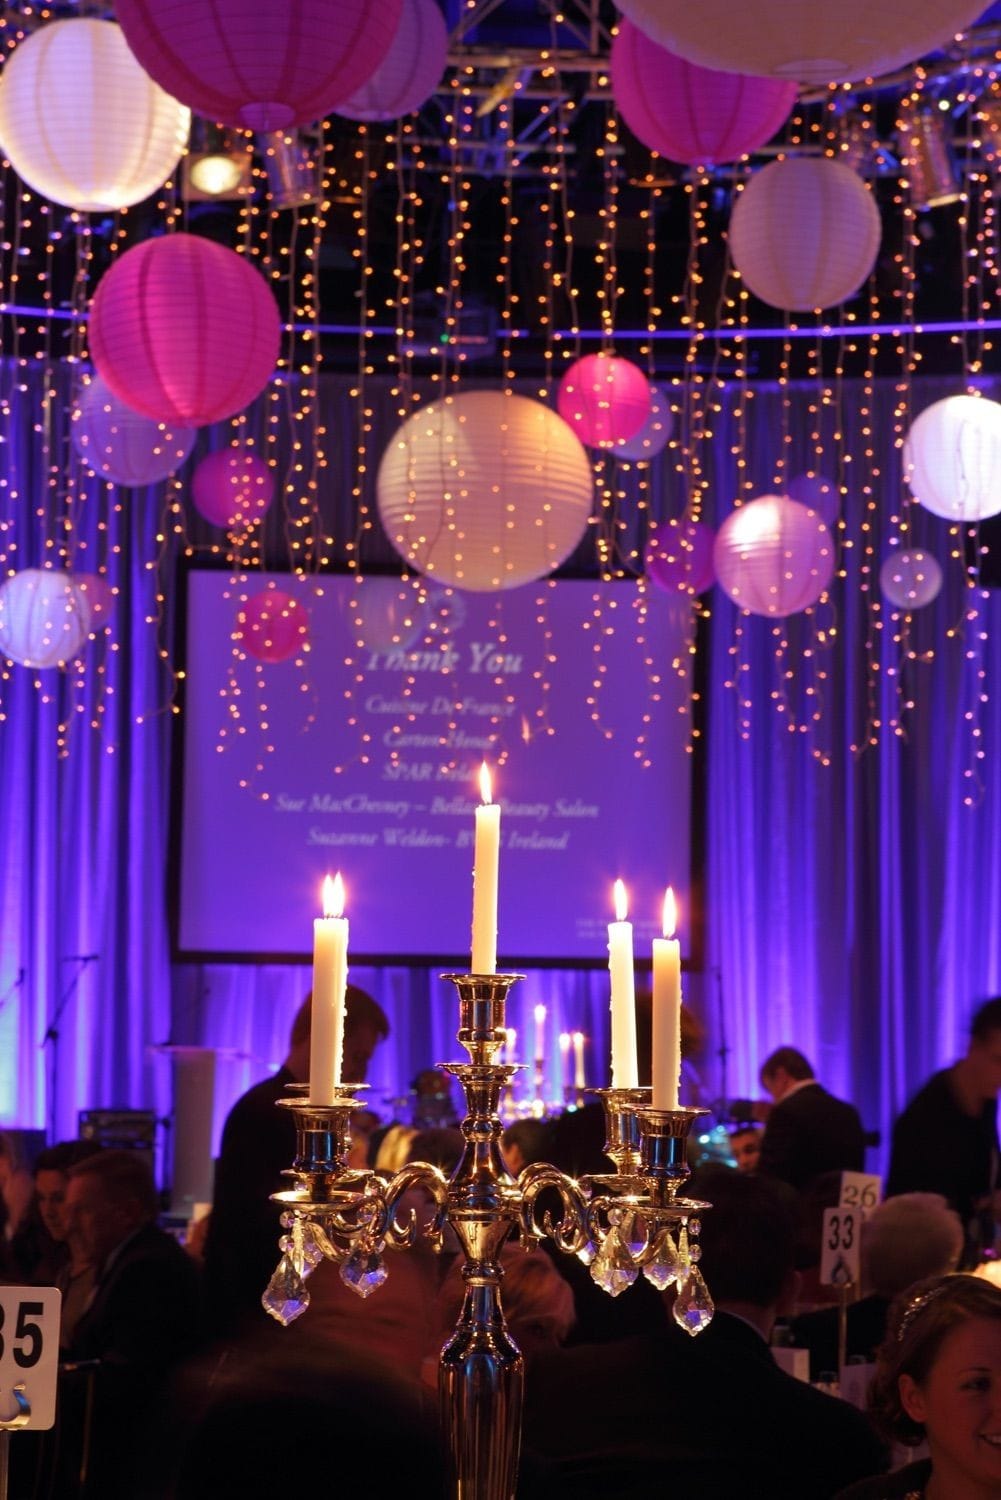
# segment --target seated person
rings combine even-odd
[[[77,1228],[71,1222],[66,1203],[69,1172],[74,1165],[98,1154],[102,1148],[93,1141],[69,1141],[40,1152],[34,1163],[34,1174],[37,1210],[52,1247],[50,1255],[37,1268],[33,1278],[38,1284],[53,1284],[62,1292],[60,1323],[60,1347],[64,1350],[70,1345],[78,1320],[90,1302],[96,1282],[97,1267]]]
[[[531,1118],[515,1120],[504,1129],[501,1139],[501,1148],[508,1169],[512,1176],[517,1177],[526,1165],[550,1159],[550,1127],[548,1122]]]
[[[757,1170],[761,1153],[761,1145],[763,1130],[761,1126],[755,1123],[743,1123],[733,1126],[729,1131],[729,1145],[737,1170],[746,1173],[752,1173]]]

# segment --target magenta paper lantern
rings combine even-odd
[[[103,276],[92,302],[89,326],[90,349],[97,370],[114,394],[142,415],[180,427],[199,426],[222,420],[245,408],[261,392],[273,373],[279,350],[281,326],[277,304],[264,277],[243,257],[214,241],[178,232],[137,244],[123,254]]]
[[[92,634],[109,624],[115,601],[115,591],[104,576],[91,573],[73,573],[72,580],[79,594],[89,610],[88,630]]]
[[[338,114],[358,121],[385,121],[397,119],[420,108],[434,92],[441,80],[446,67],[448,36],[443,14],[435,0],[403,0],[400,22],[388,51],[372,75],[361,87],[335,109]]]
[[[697,596],[706,591],[714,581],[713,549],[715,532],[702,522],[689,520],[672,520],[651,529],[645,552],[645,568],[647,576],[658,587],[666,592]]]
[[[167,92],[210,120],[263,133],[316,122],[352,96],[379,66],[390,47],[399,22],[403,0],[301,0],[266,5],[259,0],[118,0],[115,14],[135,55],[152,78]]]
[[[202,460],[194,472],[191,489],[192,502],[201,515],[213,525],[228,529],[245,528],[262,519],[272,502],[275,489],[274,474],[269,465],[250,449],[234,445],[210,454]]]
[[[37,669],[45,669],[63,665],[78,654],[85,642],[90,628],[90,607],[70,574],[58,570],[28,568],[8,577],[0,587],[0,653],[18,664]]]
[[[632,363],[616,356],[601,353],[580,358],[570,365],[561,379],[557,394],[557,408],[560,415],[582,443],[588,446],[608,449],[637,435],[651,413],[652,401],[650,385],[644,374]]]
[[[135,487],[158,483],[173,474],[187,460],[195,441],[195,430],[186,428],[173,434],[163,423],[141,415],[114,395],[100,376],[94,375],[80,393],[71,430],[74,448],[88,468],[98,477],[120,485]]]
[[[667,446],[673,427],[673,416],[668,396],[657,384],[649,383],[651,403],[650,413],[639,431],[629,438],[615,443],[611,450],[617,459],[632,462],[647,462],[657,456]]]
[[[731,162],[765,144],[785,123],[797,98],[796,82],[707,69],[687,61],[654,42],[629,20],[623,17],[612,45],[610,62],[612,90],[617,107],[630,130],[646,146],[672,161],[694,165]]]
[[[282,662],[300,651],[307,641],[309,633],[309,619],[306,610],[296,599],[269,583],[263,590],[249,598],[240,608],[237,615],[236,638],[250,655],[263,662],[271,664]]]
[[[786,496],[766,495],[741,505],[730,514],[719,529],[714,546],[714,565],[719,583],[728,596],[741,608],[764,616],[785,617],[815,604],[829,585],[834,572],[835,550],[831,535],[821,518],[813,511]]]

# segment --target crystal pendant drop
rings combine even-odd
[[[287,1326],[302,1314],[309,1305],[310,1295],[301,1276],[287,1254],[283,1255],[261,1298],[263,1308],[283,1326]]]
[[[362,1245],[341,1265],[340,1276],[344,1284],[364,1299],[383,1285],[387,1278],[388,1271],[379,1249],[370,1245]]]
[[[303,1220],[303,1244],[304,1274],[308,1275],[324,1258],[337,1259],[337,1252],[324,1230],[320,1225],[311,1220]]]
[[[613,1227],[606,1236],[590,1268],[592,1278],[598,1286],[611,1296],[616,1296],[633,1284],[638,1277],[638,1269],[632,1262],[627,1250],[620,1241],[617,1229]]]
[[[685,1331],[694,1336],[702,1332],[712,1319],[714,1312],[714,1305],[705,1282],[699,1270],[693,1266],[687,1274],[675,1300],[673,1310],[674,1319]]]
[[[577,1259],[586,1266],[590,1267],[594,1261],[598,1248],[593,1241],[589,1240],[576,1252]]]
[[[656,1253],[652,1261],[644,1267],[644,1276],[659,1290],[664,1290],[683,1275],[677,1250],[669,1232],[665,1229],[658,1242]]]

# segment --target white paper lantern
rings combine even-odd
[[[609,450],[616,458],[631,462],[648,462],[661,453],[668,443],[673,427],[673,416],[669,399],[662,388],[651,382],[649,387],[651,403],[650,414],[638,432],[629,438],[617,440]]]
[[[839,0],[835,5],[813,0],[692,0],[617,0],[618,8],[654,41],[701,66],[750,74],[777,76],[805,83],[845,82],[890,72],[942,46],[977,19],[984,8],[983,0]]]
[[[891,602],[899,608],[909,612],[931,603],[939,594],[942,584],[942,570],[935,557],[921,548],[895,550],[885,560],[880,571],[880,584],[883,592]]]
[[[778,309],[804,311],[832,306],[851,298],[869,277],[879,249],[882,228],[876,203],[865,183],[850,169],[832,159],[800,157],[773,162],[755,173],[735,202],[728,234],[733,261],[751,292]]]
[[[441,80],[447,63],[448,35],[443,14],[436,0],[404,0],[400,20],[388,52],[376,70],[351,97],[336,106],[336,114],[359,121],[385,121],[397,119],[420,108],[434,92]]]
[[[191,112],[162,90],[139,66],[116,23],[90,18],[73,18],[47,23],[13,50],[0,74],[0,145],[25,183],[50,200],[83,211],[114,211],[142,201],[159,188],[174,170],[187,143]]]
[[[197,435],[195,429],[181,429],[171,433],[164,424],[135,412],[111,392],[101,377],[95,374],[79,396],[71,429],[74,448],[92,473],[117,484],[134,487],[155,484],[176,472],[189,456]]]
[[[559,415],[540,403],[520,395],[493,390],[470,391],[429,404],[409,417],[391,440],[381,460],[377,478],[378,507],[387,535],[409,565],[434,578],[467,590],[487,592],[511,588],[545,576],[574,550],[586,530],[592,505],[593,471],[583,446]]]
[[[70,575],[56,570],[40,569],[25,569],[7,579],[0,588],[0,653],[22,665],[34,668],[48,668],[62,665],[78,654],[86,639],[90,628],[90,609],[83,594]]]
[[[950,521],[974,523],[1001,513],[1001,404],[980,397],[960,395],[942,399],[924,410],[911,425],[904,446],[904,474],[916,499],[929,511]]]
[[[765,495],[744,504],[732,512],[719,529],[714,546],[714,564],[718,582],[735,604],[753,613],[773,617],[785,617],[815,604],[832,580],[836,553],[829,530],[817,513],[785,496]]]

